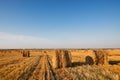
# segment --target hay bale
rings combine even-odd
[[[54,55],[52,59],[54,69],[55,68],[59,68],[70,67],[72,65],[71,61],[71,57],[70,53],[66,50],[56,50],[54,53]]]
[[[60,68],[60,66],[59,62],[60,62],[59,58],[59,54],[58,50],[54,50],[52,61],[53,68]]]
[[[108,63],[108,55],[105,51],[101,50],[95,50],[94,52],[96,56],[96,61],[95,59],[96,63],[95,61],[96,65],[107,65]]]
[[[86,56],[85,61],[86,59],[86,64],[93,65],[94,63],[94,61],[92,57],[90,56]]]
[[[25,51],[22,52],[23,56],[24,58],[25,56]]]
[[[85,63],[89,65],[96,65],[96,56],[94,50],[83,50],[83,53],[87,54],[85,57]]]
[[[27,50],[23,50],[22,55],[23,53],[23,57],[30,57],[30,51]]]
[[[62,62],[62,67],[70,67],[72,65],[71,61],[71,57],[68,51],[66,50],[61,52]]]
[[[30,57],[30,51],[27,52],[27,57]]]

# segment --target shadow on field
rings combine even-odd
[[[81,66],[87,64],[84,62],[73,62],[72,65],[72,67]]]
[[[72,65],[73,67],[85,65],[93,65],[94,63],[94,61],[92,57],[90,56],[86,56],[85,58],[85,62],[73,62]]]
[[[109,61],[109,64],[114,65],[116,65],[120,63],[120,61]]]

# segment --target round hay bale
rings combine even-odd
[[[71,57],[68,51],[66,49],[64,52],[64,49],[61,53],[62,57],[62,67],[70,67],[72,65],[71,61]]]
[[[22,52],[23,56],[24,58],[25,56],[25,51]]]
[[[30,51],[27,51],[27,57],[30,57]]]
[[[96,65],[107,65],[108,63],[108,55],[105,51],[101,50],[95,50],[94,53],[95,51],[96,59]]]
[[[53,66],[54,68],[58,68],[69,67],[72,65],[71,61],[71,57],[70,53],[66,50],[55,50],[54,53],[52,60]]]
[[[23,57],[26,57],[26,50],[24,50],[22,51]]]
[[[30,57],[30,51],[27,50],[23,50],[22,55],[23,53],[23,57]]]
[[[60,67],[59,62],[60,62],[59,58],[59,54],[57,50],[54,50],[52,61],[53,68],[59,68]]]
[[[83,52],[88,55],[85,56],[85,63],[89,65],[96,65],[96,56],[94,50],[84,50]]]
[[[90,56],[86,56],[85,61],[86,59],[86,64],[93,65],[94,63],[94,61],[92,57]]]

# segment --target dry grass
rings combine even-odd
[[[5,69],[0,69],[4,71],[1,72],[5,72],[0,74],[1,75],[2,75],[1,79],[3,80],[12,79],[13,80],[22,79],[20,78],[25,79],[30,76],[28,76],[29,72],[29,71],[31,71],[31,70],[34,66],[35,64],[36,66],[37,61],[38,63],[39,57],[30,57],[32,58],[28,58],[21,62],[17,64],[17,63],[13,65],[9,66],[8,65],[6,69],[6,66]]]
[[[21,50],[0,50],[0,80],[120,80],[120,63],[119,56],[120,50],[96,50],[95,49],[95,53],[94,50],[29,50],[30,52],[30,57],[22,57],[23,56],[21,52],[23,51]],[[106,64],[111,61],[115,62],[111,65],[103,65]],[[97,65],[92,65],[94,64],[99,64]],[[113,52],[113,54],[110,52],[111,51]],[[59,69],[54,69],[54,68],[58,68]],[[107,51],[107,55],[106,53]],[[28,54],[26,55],[28,56]],[[71,67],[68,67],[69,66]]]
[[[62,80],[120,80],[120,72],[116,72],[108,69],[114,66],[107,66],[107,69],[104,65],[104,67],[96,66],[84,65],[82,66],[75,67],[71,68],[67,68],[59,69],[55,72],[59,75],[59,79]],[[120,70],[120,67],[119,68]]]

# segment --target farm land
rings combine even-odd
[[[23,49],[1,49],[0,52],[0,80],[120,80],[120,49]]]

